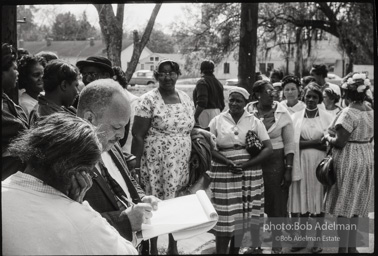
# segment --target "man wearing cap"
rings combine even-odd
[[[87,60],[82,60],[77,62],[76,65],[79,69],[82,75],[83,79],[83,83],[86,85],[95,80],[105,78],[110,78],[114,76],[114,72],[112,68],[112,64],[110,60],[104,57],[100,56],[92,56],[85,59]]]
[[[200,68],[202,77],[197,83],[195,88],[193,92],[193,100],[196,106],[195,113],[195,120],[200,126],[204,127],[208,127],[210,120],[221,112],[225,108],[223,89],[224,91],[223,85],[215,77],[213,73],[214,71],[214,65],[213,61],[209,60],[204,60],[201,64]]]

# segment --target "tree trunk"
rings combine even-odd
[[[295,75],[298,77],[302,77],[303,69],[303,36],[302,31],[303,33],[303,28],[301,27],[297,27],[296,32],[296,51],[295,70]]]
[[[102,33],[105,43],[107,52],[107,56],[114,66],[121,66],[122,37],[123,31],[124,8],[124,4],[117,4],[117,15],[115,15],[111,4],[93,4],[97,10],[99,15],[99,21]]]
[[[134,44],[133,53],[125,74],[127,83],[129,82],[138,64],[140,56],[149,39],[151,33],[154,26],[155,21],[161,7],[161,4],[156,4],[151,14],[149,21],[143,34],[141,40],[139,37],[138,31],[136,30],[133,31],[133,42]]]
[[[241,3],[241,14],[240,35],[239,58],[238,74],[238,78],[239,84],[237,85],[247,89],[251,94],[252,90],[252,87],[256,79],[255,77],[256,69],[256,59],[257,37],[258,15],[258,3]]]
[[[1,13],[2,13],[1,17],[2,24],[1,37],[2,43],[7,43],[11,45],[16,49],[17,47],[17,12],[16,5],[11,5],[13,6],[2,6]],[[17,86],[13,89],[7,92],[7,94],[17,105],[18,103],[18,85],[15,85]]]

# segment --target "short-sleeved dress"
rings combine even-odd
[[[135,110],[135,115],[138,116],[151,119],[151,126],[144,140],[144,148],[140,166],[141,170],[141,180],[145,187],[145,191],[147,195],[153,195],[163,200],[175,197],[177,191],[188,183],[189,175],[189,162],[191,150],[191,139],[190,134],[195,122],[194,119],[194,104],[188,95],[184,91],[176,90],[179,96],[181,102],[176,104],[165,104],[163,98],[157,88],[148,92],[140,97],[140,101]]]
[[[333,148],[334,166],[336,170],[337,180],[335,184],[331,187],[326,200],[325,207],[325,212],[337,216],[351,217],[355,215],[366,217],[368,213],[369,205],[373,195],[374,173],[374,163],[373,148],[370,141],[374,134],[374,111],[361,111],[355,108],[346,107],[339,114],[331,125],[329,130],[330,134],[335,133],[336,126],[341,126],[351,134],[349,140],[342,149]]]
[[[241,220],[249,220],[253,217],[259,218],[264,216],[264,185],[261,165],[257,165],[245,170],[239,174],[232,173],[226,165],[212,161],[212,170],[209,175],[211,178],[210,188],[212,192],[211,199],[216,210],[219,216],[218,222],[211,231],[217,236],[231,237],[235,235],[235,231],[244,227],[238,225]],[[237,164],[248,161],[251,157],[245,148],[246,135],[248,130],[252,130],[256,132],[261,141],[269,140],[269,136],[263,123],[252,115],[245,111],[237,124],[231,116],[228,110],[213,118],[209,124],[210,130],[216,137],[217,147],[220,153]]]

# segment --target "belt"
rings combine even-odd
[[[223,150],[227,151],[228,150],[236,150],[245,149],[246,147],[241,145],[235,144],[234,146],[226,148],[220,148],[221,152]]]
[[[370,141],[348,141],[349,143],[353,143],[362,144],[370,143]]]

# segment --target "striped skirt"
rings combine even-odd
[[[219,215],[219,219],[216,225],[210,232],[217,236],[233,237],[235,230],[241,229],[247,225],[251,224],[252,218],[264,217],[264,186],[261,166],[253,166],[251,169],[245,170],[240,174],[234,174],[230,172],[227,166],[212,161],[212,168],[210,173],[211,181],[210,186],[211,192],[211,199],[215,209]],[[236,163],[242,163],[249,160],[250,156],[245,149],[233,150],[226,150],[220,151],[224,156]]]

